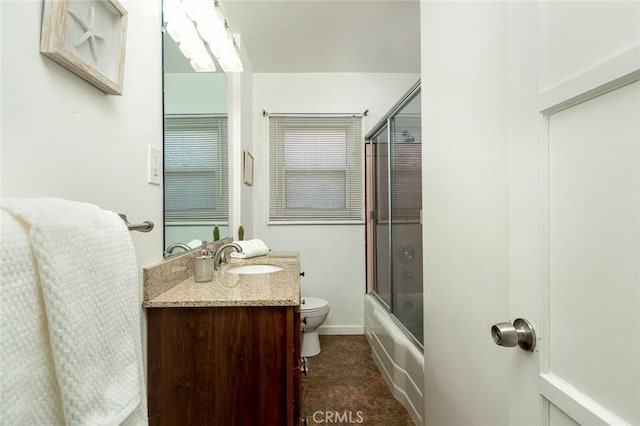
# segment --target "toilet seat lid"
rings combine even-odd
[[[323,299],[315,297],[303,297],[304,304],[301,305],[301,310],[305,311],[322,309],[328,306],[328,302]]]

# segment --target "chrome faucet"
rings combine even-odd
[[[233,248],[238,253],[242,252],[242,248],[238,244],[234,243],[228,243],[221,246],[215,251],[214,258],[214,269],[218,269],[219,265],[223,263],[227,263],[225,255],[224,250],[228,248]]]
[[[163,257],[166,258],[172,255],[174,250],[177,248],[181,248],[185,251],[189,251],[193,249],[192,248],[185,244],[181,243],[173,243],[167,247],[163,254]]]

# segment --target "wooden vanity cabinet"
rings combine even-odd
[[[300,418],[301,393],[300,382],[300,323],[299,306],[271,307],[250,306],[227,307],[147,308],[148,346],[148,405],[150,425],[272,425],[276,426],[297,424]]]

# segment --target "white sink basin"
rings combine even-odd
[[[283,268],[279,266],[275,265],[267,264],[249,264],[247,265],[241,265],[229,267],[226,271],[227,272],[235,274],[263,274],[277,272],[282,270]]]

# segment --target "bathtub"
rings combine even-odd
[[[423,426],[424,400],[424,358],[423,354],[396,324],[396,321],[378,301],[373,295],[365,295],[365,335],[371,346],[374,361],[395,398],[400,401],[407,410],[416,425]],[[414,304],[422,308],[422,294],[416,294]]]

